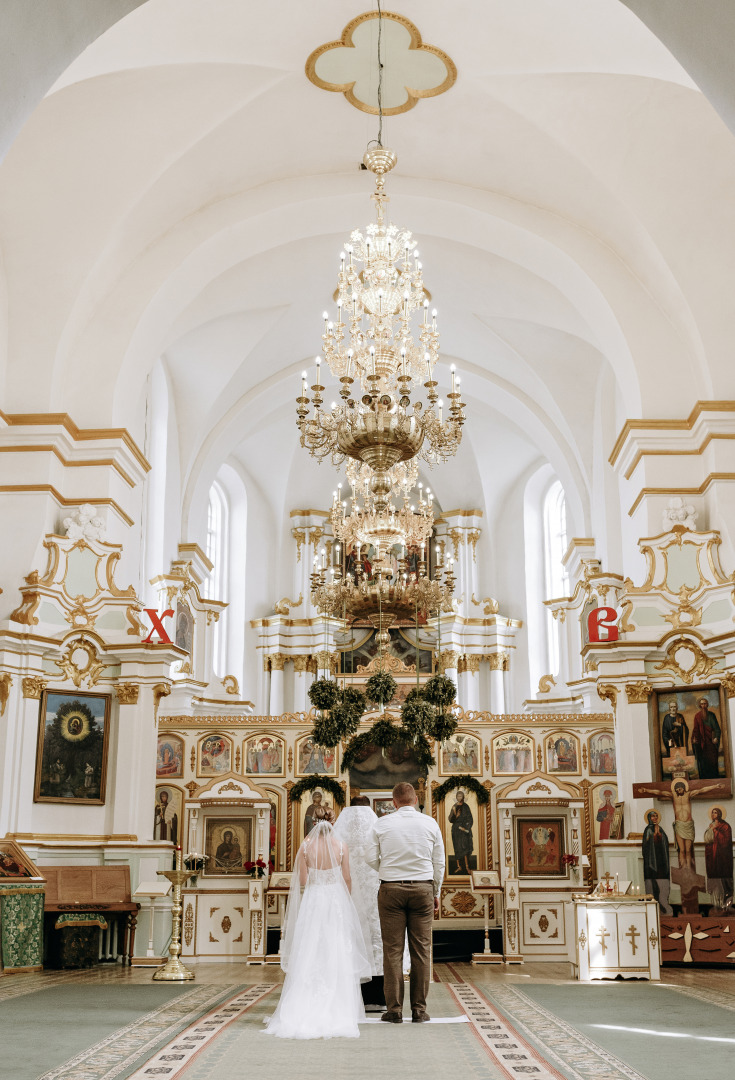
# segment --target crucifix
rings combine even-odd
[[[597,933],[600,943],[602,955],[604,957],[606,953],[606,938],[610,936],[610,932],[603,926],[599,928]]]
[[[694,853],[695,827],[691,810],[691,799],[706,796],[731,797],[731,780],[688,780],[684,777],[675,777],[671,781],[633,784],[633,798],[651,797],[671,800],[674,808],[674,836],[677,848],[678,867],[671,870],[671,880],[681,888],[683,912],[689,914],[699,914],[698,892],[706,889],[705,879],[696,872]]]
[[[630,939],[632,950],[633,955],[635,955],[637,949],[636,940],[640,933],[635,927],[632,923],[624,937],[626,937]]]
[[[612,876],[610,871],[606,871],[606,873],[600,877],[600,881],[604,881],[605,887],[606,892],[611,892],[612,890],[611,880]]]

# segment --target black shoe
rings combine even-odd
[[[414,1011],[412,1015],[412,1023],[421,1023],[430,1021],[431,1018],[427,1012],[422,1012]]]
[[[386,1022],[397,1024],[403,1023],[403,1017],[397,1013],[393,1012],[386,1011],[381,1015],[380,1020]]]

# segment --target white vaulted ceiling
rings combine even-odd
[[[228,0],[147,0],[100,36],[68,67],[32,113],[0,167],[0,367],[4,372],[4,408],[10,412],[68,412],[80,426],[124,426],[144,442],[146,388],[154,364],[165,364],[177,420],[182,534],[195,538],[205,494],[220,464],[232,459],[261,484],[274,512],[286,513],[296,498],[326,498],[334,479],[299,450],[293,414],[300,372],[320,349],[321,311],[331,303],[340,249],[350,231],[371,219],[371,177],[357,168],[377,121],[308,81],[303,66],[314,48],[337,37],[359,10],[352,2],[262,5]],[[576,534],[594,528],[593,472],[626,416],[686,416],[695,399],[735,396],[731,360],[735,218],[735,140],[719,115],[660,40],[619,0],[459,0],[449,9],[437,0],[407,0],[395,9],[416,23],[425,40],[448,53],[458,70],[452,89],[386,121],[384,141],[398,152],[398,165],[388,182],[391,218],[412,229],[419,241],[427,284],[440,313],[443,355],[461,368],[468,409],[467,438],[457,461],[431,478],[443,505],[478,503],[491,514],[534,465],[549,461],[565,484]],[[264,446],[273,476],[262,484]]]

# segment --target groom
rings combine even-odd
[[[417,796],[412,784],[400,783],[393,788],[393,802],[397,812],[378,818],[366,847],[365,857],[368,864],[378,871],[380,880],[378,902],[383,948],[384,985],[387,1010],[380,1020],[402,1024],[404,984],[402,965],[405,938],[407,933],[411,964],[410,995],[413,1023],[421,1023],[431,1019],[425,1009],[431,975],[431,943],[434,912],[439,910],[439,895],[445,867],[444,846],[439,828],[434,819],[417,811]]]

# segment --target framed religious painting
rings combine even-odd
[[[610,827],[609,839],[614,840],[620,840],[624,838],[624,802],[615,802],[615,810]]]
[[[553,773],[579,774],[580,770],[580,753],[579,740],[575,735],[565,731],[559,731],[551,733],[545,739],[546,772]]]
[[[6,883],[10,880],[24,880],[43,879],[43,875],[18,844],[9,840],[0,840],[0,882]]]
[[[607,776],[616,775],[616,751],[613,731],[603,730],[591,734],[588,739],[588,751],[589,771],[591,775],[598,775]]]
[[[413,746],[398,741],[385,749],[370,743],[361,749],[354,764],[349,771],[349,783],[351,788],[359,788],[363,794],[374,791],[391,790],[399,782],[407,782],[416,787],[418,780],[426,777],[427,769],[418,762]]]
[[[286,746],[285,742],[281,737],[268,733],[263,733],[246,739],[243,746],[243,772],[245,776],[261,777],[265,776],[280,777],[285,777],[285,754]]]
[[[728,739],[728,714],[724,690],[718,685],[680,686],[654,691],[649,700],[657,781],[664,781],[680,776],[690,780],[703,779],[730,779],[731,769]]]
[[[377,816],[379,818],[395,812],[396,807],[394,805],[391,791],[374,793],[369,796],[371,807]]]
[[[185,651],[191,660],[193,645],[194,623],[193,615],[187,603],[180,600],[177,604],[176,611],[175,638],[175,645]]]
[[[153,839],[161,841],[169,841],[175,845],[183,843],[184,803],[185,795],[183,789],[174,784],[156,784],[155,795]]]
[[[314,775],[337,777],[338,773],[338,755],[337,748],[325,748],[318,745],[310,734],[297,739],[295,749],[295,776],[302,778]]]
[[[231,770],[232,766],[232,742],[228,737],[214,732],[206,736],[198,743],[197,767],[197,777],[215,777]]]
[[[249,876],[244,864],[252,859],[252,830],[253,822],[251,817],[233,815],[229,817],[207,818],[205,822],[205,837],[204,854],[208,856],[202,876],[212,877],[225,876]]]
[[[337,818],[341,808],[330,793],[321,788],[316,788],[311,791],[305,791],[300,800],[291,803],[292,821],[292,837],[289,857],[293,860],[303,840],[307,837],[314,826],[322,817],[325,809],[331,809]]]
[[[512,732],[504,732],[492,738],[492,750],[493,774],[498,775],[518,775],[532,772],[534,768],[534,740],[524,733]]]
[[[444,838],[446,857],[446,881],[462,879],[469,880],[473,871],[483,868],[484,860],[481,848],[484,829],[481,829],[481,811],[474,792],[457,787],[439,804],[440,824]]]
[[[518,873],[520,877],[534,877],[565,876],[566,872],[562,859],[565,850],[564,839],[564,822],[562,818],[533,817],[518,817],[516,821],[518,862]]]
[[[439,774],[444,776],[463,775],[478,776],[482,775],[482,759],[481,742],[479,738],[473,734],[459,731],[442,743],[439,749]]]
[[[184,753],[185,747],[184,740],[178,736],[166,733],[158,735],[157,746],[156,775],[157,779],[168,778],[182,778],[184,774]]]
[[[76,804],[104,804],[105,799],[110,720],[110,695],[89,693],[44,691],[41,698],[36,760],[34,801]]]
[[[611,832],[616,814],[617,785],[605,782],[599,784],[592,788],[590,793],[595,841],[596,842],[612,839]]]

